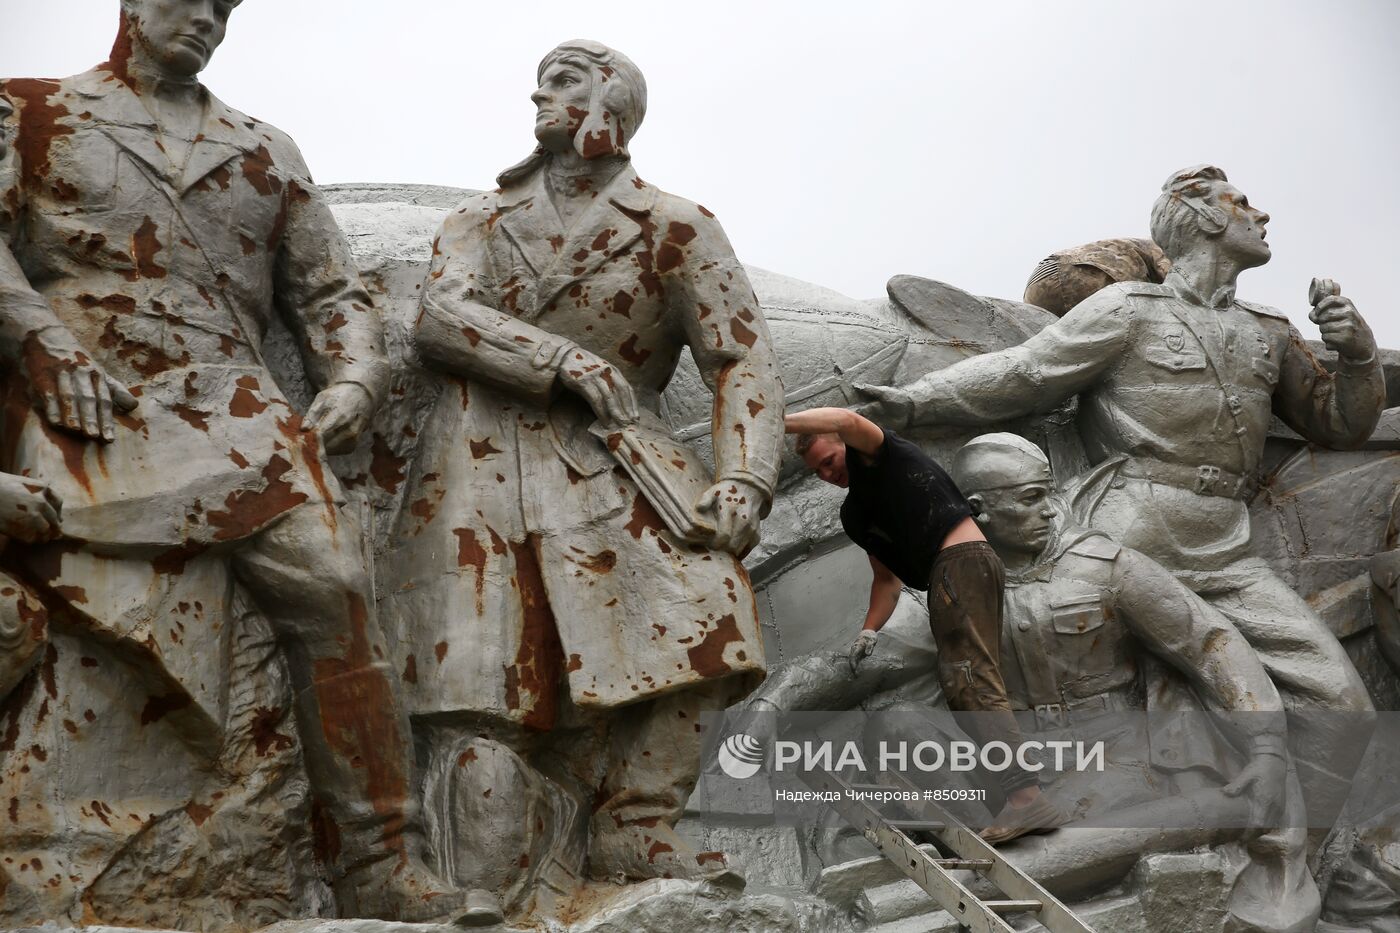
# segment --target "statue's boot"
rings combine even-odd
[[[416,807],[409,792],[410,757],[409,724],[396,697],[391,672],[384,664],[372,664],[317,677],[298,696],[296,709],[306,768],[313,792],[313,821],[319,855],[330,866],[339,917],[407,922],[446,921],[473,927],[502,922],[501,909],[493,894],[457,889],[422,863],[423,840]]]
[[[605,820],[594,819],[588,861],[590,876],[596,880],[619,880],[638,881],[659,878],[708,881],[735,891],[742,891],[746,883],[742,866],[737,858],[722,852],[698,852],[685,841],[662,819],[646,819],[618,824],[609,815],[599,814]]]

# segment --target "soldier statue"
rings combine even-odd
[[[415,334],[423,360],[450,379],[424,430],[396,555],[397,582],[387,593],[417,715],[471,720],[552,770],[587,771],[580,758],[602,749],[598,772],[580,776],[585,810],[592,809],[586,870],[597,879],[674,877],[742,884],[740,872],[723,853],[698,853],[672,829],[700,772],[699,716],[740,699],[763,676],[764,655],[753,592],[739,556],[751,548],[776,483],[782,438],[782,390],[767,327],[744,270],[710,211],[647,184],[632,167],[628,147],[646,112],[646,83],[628,57],[596,42],[576,39],[554,48],[538,66],[534,153],[499,176],[499,189],[469,198],[449,215],[438,236]],[[662,391],[688,349],[713,395],[713,470],[676,448],[656,466],[688,484],[675,502],[640,484],[617,454],[625,431],[644,428],[655,440]],[[575,754],[549,744],[550,736],[582,716],[601,725]],[[668,523],[660,500],[672,501],[711,529],[694,535]]]
[[[1019,346],[969,359],[900,388],[863,387],[875,400],[873,411],[898,429],[917,424],[983,425],[1053,408],[1079,392],[1081,433],[1094,467],[1075,480],[1074,509],[1085,523],[1161,563],[1228,617],[1254,648],[1294,714],[1289,733],[1311,807],[1335,815],[1366,743],[1343,725],[1368,730],[1372,703],[1353,663],[1323,621],[1252,549],[1247,503],[1257,489],[1267,429],[1274,414],[1307,439],[1332,447],[1357,446],[1369,436],[1385,403],[1384,381],[1371,332],[1355,308],[1329,281],[1316,283],[1312,315],[1327,346],[1338,353],[1335,373],[1324,368],[1280,311],[1235,299],[1236,280],[1243,270],[1268,262],[1267,214],[1254,207],[1217,167],[1199,166],[1176,172],[1167,181],[1152,213],[1152,237],[1173,264],[1164,282],[1111,284]]]
[[[155,578],[176,574],[201,555],[225,555],[234,575],[283,643],[296,694],[296,718],[321,839],[341,916],[417,920],[449,915],[464,899],[420,862],[411,789],[409,725],[387,666],[357,525],[336,507],[344,498],[324,456],[351,448],[385,391],[387,368],[379,319],[336,224],[290,137],[219,102],[197,79],[222,40],[236,0],[122,0],[120,29],[110,60],[85,73],[60,80],[9,79],[2,89],[18,109],[19,178],[6,204],[16,229],[16,259],[41,302],[28,305],[28,327],[6,298],[5,325],[21,327],[23,389],[12,381],[7,401],[4,469],[45,478],[63,499],[65,541],[30,549],[28,570],[51,581],[75,557],[99,569],[82,580],[93,594],[104,560],[147,560]],[[305,419],[294,412],[261,357],[263,335],[275,308],[299,340],[308,374],[319,392]],[[21,284],[0,268],[7,295]]]
[[[1193,790],[1207,771],[1222,784],[1225,797],[1247,796],[1250,802],[1249,826],[1277,826],[1289,795],[1298,804],[1297,785],[1289,779],[1282,699],[1250,646],[1225,617],[1148,556],[1119,545],[1103,533],[1076,525],[1057,504],[1049,460],[1037,446],[1015,434],[990,434],[975,438],[958,451],[949,469],[1006,568],[1006,622],[1003,628],[1003,674],[1012,707],[1032,718],[1039,735],[1066,730],[1081,739],[1100,738],[1108,742],[1109,773],[1069,771],[1055,776],[1046,793],[1079,819],[1094,818]],[[1236,884],[1230,903],[1232,929],[1278,932],[1312,928],[1320,908],[1318,890],[1307,868],[1305,848],[1286,833],[1269,835],[1249,848],[1252,863]],[[1180,767],[1148,738],[1145,717],[1114,715],[1142,711],[1151,685],[1146,673],[1155,663],[1192,688],[1198,708],[1230,713],[1229,724],[1243,734],[1244,764],[1236,774],[1220,757],[1198,770]],[[1194,728],[1207,728],[1203,718],[1192,718]]]

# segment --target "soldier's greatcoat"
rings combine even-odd
[[[289,137],[225,105],[204,90],[204,122],[181,167],[162,149],[155,121],[132,89],[103,67],[62,80],[9,80],[3,90],[18,108],[20,173],[5,202],[15,227],[15,253],[26,276],[88,355],[140,397],[140,408],[121,420],[114,443],[103,445],[70,438],[46,426],[18,387],[11,387],[4,442],[5,468],[42,475],[62,494],[66,533],[96,545],[164,549],[242,540],[301,502],[335,500],[341,494],[320,453],[261,360],[260,344],[271,314],[279,312],[299,339],[313,385],[356,381],[377,400],[388,378],[379,323],[344,240]]]
[[[437,241],[418,326],[420,352],[470,378],[451,381],[425,426],[394,561],[402,576],[383,604],[396,617],[409,693],[417,712],[472,710],[546,729],[555,720],[561,668],[573,703],[611,708],[719,678],[761,674],[764,654],[753,594],[741,562],[729,553],[679,540],[588,428],[595,416],[579,397],[558,387],[555,375],[571,343],[602,357],[635,387],[645,418],[654,418],[681,351],[688,346],[714,395],[713,432],[716,480],[745,480],[771,496],[781,443],[782,392],[765,322],[745,273],[711,213],[643,182],[628,165],[606,184],[570,229],[554,211],[541,170],[514,187],[469,198],[448,217]]]

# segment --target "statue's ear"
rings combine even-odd
[[[1197,214],[1200,219],[1201,229],[1209,236],[1217,236],[1224,232],[1229,222],[1228,215],[1219,207],[1208,204],[1203,204],[1198,207]]]
[[[987,520],[987,516],[984,509],[984,501],[982,495],[977,493],[973,493],[965,497],[971,508],[973,513],[974,520],[981,524]]]

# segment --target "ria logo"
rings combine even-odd
[[[718,750],[718,762],[724,773],[734,779],[741,780],[752,777],[762,768],[765,756],[762,742],[747,733],[736,733],[723,740]]]

